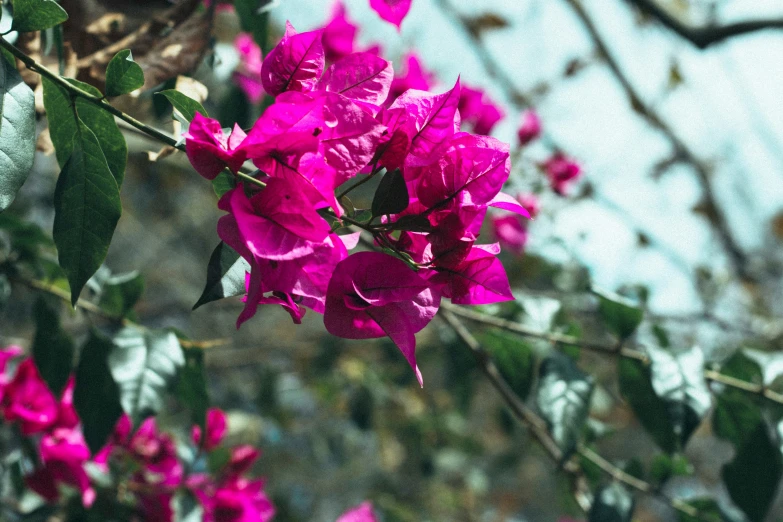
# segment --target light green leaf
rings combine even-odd
[[[131,50],[127,49],[118,52],[108,64],[106,72],[106,94],[111,97],[129,93],[142,87],[144,83],[144,78],[143,71],[139,65],[133,61]]]
[[[0,60],[0,130],[0,211],[5,210],[14,200],[18,191],[26,180],[33,164],[35,148],[35,113],[33,92],[23,81],[16,68],[5,60]]]
[[[13,17],[12,30],[23,32],[39,31],[53,27],[67,20],[68,16],[67,12],[54,0],[13,0]]]
[[[245,290],[245,273],[251,270],[249,265],[236,251],[221,241],[212,253],[207,268],[207,282],[201,296],[193,308],[194,309],[212,301],[244,294]]]
[[[183,351],[175,334],[165,330],[149,330],[134,326],[126,326],[112,339],[115,346],[109,355],[108,362],[113,379],[119,387],[121,407],[134,420],[134,425],[138,425],[143,419],[158,412],[162,409],[165,395],[174,382],[180,369],[185,363]]]
[[[157,92],[156,95],[161,95],[167,98],[174,108],[189,122],[193,120],[196,112],[201,113],[203,117],[208,117],[208,113],[199,102],[174,89]]]

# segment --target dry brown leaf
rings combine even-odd
[[[39,31],[20,33],[16,45],[19,49],[39,63],[41,62],[41,36]],[[29,70],[17,59],[17,67],[23,80],[31,89],[35,90],[40,83],[40,75]]]
[[[50,135],[49,127],[47,126],[40,132],[37,138],[36,145],[36,150],[48,156],[54,153],[55,149]]]
[[[164,146],[157,152],[149,151],[147,152],[149,161],[152,162],[156,162],[160,160],[170,156],[176,152],[178,152],[176,148],[169,146]]]
[[[109,41],[117,40],[118,35],[125,34],[126,18],[123,13],[110,12],[105,14],[85,27],[85,32],[89,34],[110,39]]]
[[[779,240],[783,240],[783,209],[771,219],[770,224],[771,230],[774,236]]]

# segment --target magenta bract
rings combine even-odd
[[[297,33],[291,24],[287,21],[285,35],[276,47],[272,49],[264,59],[261,70],[262,85],[268,94],[276,96],[286,91],[309,91],[315,86],[324,69],[324,49],[321,41],[323,30],[301,33]]]
[[[370,7],[377,12],[382,19],[396,26],[400,30],[402,22],[410,10],[412,0],[370,0]]]

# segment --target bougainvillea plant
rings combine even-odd
[[[277,29],[268,22],[275,2],[239,0],[230,3],[181,0],[122,37],[120,19],[108,15],[78,36],[91,43],[80,49],[64,5],[50,0],[16,0],[3,6],[0,69],[0,306],[21,286],[38,296],[31,309],[34,332],[29,342],[0,339],[0,447],[2,451],[0,517],[18,520],[268,521],[285,516],[270,485],[255,476],[257,464],[267,473],[260,449],[245,443],[229,444],[234,426],[226,412],[210,406],[204,352],[211,342],[190,340],[181,330],[140,325],[135,309],[145,286],[140,273],[114,274],[103,264],[123,209],[120,195],[129,155],[123,132],[127,126],[164,145],[154,161],[183,152],[195,172],[212,183],[221,215],[213,225],[221,240],[208,261],[206,286],[195,308],[231,297],[241,308],[232,326],[247,328],[280,306],[296,325],[308,321],[335,338],[388,340],[407,376],[425,386],[417,360],[417,336],[438,316],[451,338],[466,346],[503,403],[569,478],[569,492],[590,520],[630,520],[635,504],[631,490],[660,499],[683,520],[726,520],[725,510],[705,494],[680,500],[664,490],[669,478],[690,473],[684,447],[711,410],[714,433],[737,449],[721,475],[730,499],[754,522],[765,518],[783,469],[765,400],[783,405],[781,395],[765,386],[760,365],[741,352],[707,370],[700,349],[673,351],[665,329],[649,324],[657,345],[639,342],[645,309],[631,299],[576,282],[605,340],[582,342],[580,325],[566,311],[555,315],[547,332],[517,322],[526,305],[518,303],[501,259],[518,262],[530,247],[531,219],[545,214],[550,201],[567,202],[590,192],[581,164],[546,138],[539,115],[522,96],[513,101],[520,113],[514,148],[490,135],[511,109],[495,100],[492,88],[453,78],[441,83],[415,50],[406,50],[394,67],[379,44],[359,45],[358,30],[341,1],[333,3],[322,28],[300,32],[289,22]],[[660,451],[647,471],[642,463],[614,464],[597,453],[595,442],[612,429],[590,417],[598,379],[579,368],[582,350],[617,359],[618,392]],[[247,102],[247,125],[207,113],[204,89],[183,75],[220,60],[210,55],[212,22],[218,12],[238,23],[227,44],[239,57],[230,93]],[[13,204],[34,164],[36,148],[52,151],[59,171],[53,193],[52,234],[46,233]],[[388,497],[361,503],[364,494],[330,511],[329,521],[373,522],[397,515],[382,508]],[[174,116],[173,136],[119,109],[135,100]],[[369,6],[400,31],[411,0],[369,0]],[[483,331],[471,334],[469,323],[543,341],[541,349]],[[537,177],[530,184],[513,177],[512,160],[523,159]],[[430,393],[413,386],[403,404],[414,411],[417,394]],[[60,314],[69,305],[86,313],[80,322]],[[451,380],[461,379],[458,357],[447,365]],[[45,113],[48,129],[37,134],[37,118]],[[764,465],[765,475],[747,477],[747,469]],[[90,59],[68,55],[74,46]],[[193,184],[209,185],[193,174]]]

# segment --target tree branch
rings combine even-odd
[[[734,37],[769,29],[783,29],[783,19],[764,19],[743,21],[724,25],[712,25],[697,27],[686,24],[661,5],[655,0],[627,0],[642,12],[655,18],[663,25],[688,41],[698,48],[703,50],[713,45]]]

